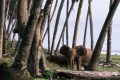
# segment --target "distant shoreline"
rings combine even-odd
[[[111,54],[116,55],[114,54],[120,55],[120,51],[118,50],[113,50],[112,49]],[[101,52],[102,54],[106,54],[106,50],[102,50]]]

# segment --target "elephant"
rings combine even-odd
[[[70,46],[64,45],[60,48],[60,53],[65,56],[67,57],[68,61],[68,67],[70,67],[70,69],[74,69],[73,68],[76,61],[77,66],[77,70],[80,70],[80,67],[83,66],[85,70],[87,70],[89,62],[91,58],[92,54],[92,50],[88,48],[86,48],[82,45],[76,46],[72,48],[68,47]]]

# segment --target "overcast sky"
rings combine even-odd
[[[99,35],[102,27],[106,18],[106,17],[108,13],[110,0],[92,0],[92,9],[93,23],[94,31],[93,29],[94,33],[94,45],[95,45]],[[119,38],[120,32],[120,6],[119,6],[114,16],[112,27],[112,50],[120,50],[120,45],[119,47],[120,41],[120,36]],[[80,18],[79,29],[78,34],[77,45],[81,45],[83,42],[83,37],[84,33],[85,23],[87,12],[88,4],[88,0],[83,0],[84,2]],[[69,24],[69,40],[70,48],[72,43],[73,37],[73,33],[75,22],[76,15],[77,13],[78,3],[76,3],[73,10],[72,9],[72,14],[70,15]],[[62,14],[60,20],[57,36],[55,43],[56,44],[57,44],[59,36],[61,32],[61,30],[63,26],[65,20],[66,14],[65,15],[66,9],[66,1],[64,4],[64,9],[63,7]],[[52,40],[53,29],[54,29],[56,17],[55,17],[54,17],[51,23],[51,38]],[[85,46],[90,47],[90,36],[89,27],[88,25],[87,40],[87,45]],[[47,37],[46,37],[43,44],[44,47],[47,47]],[[106,40],[104,43],[103,49],[105,50],[106,48]],[[59,4],[60,2],[62,0],[59,0]],[[57,10],[55,15],[56,16],[57,12]]]

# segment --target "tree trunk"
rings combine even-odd
[[[21,38],[26,27],[28,20],[28,12],[27,5],[28,7],[27,0],[18,0],[17,11],[17,22],[18,28],[17,26],[17,31],[20,36]]]
[[[50,23],[51,22],[55,12],[57,7],[58,1],[59,0],[56,0],[54,8],[52,15],[50,19]],[[46,29],[42,39],[42,43],[43,42],[48,31],[48,26],[47,29]],[[51,14],[51,11],[50,12]]]
[[[64,45],[64,35],[66,34],[63,34],[62,39],[62,45]]]
[[[69,11],[64,24],[62,31],[60,35],[58,43],[55,51],[54,54],[56,54],[59,48],[62,36],[64,33],[66,26],[66,25],[68,21],[72,10],[74,6],[74,3],[72,3]]]
[[[28,12],[29,14],[33,5],[33,1],[35,0],[28,0],[27,2],[28,4],[28,8],[27,6],[28,10]]]
[[[13,51],[12,56],[16,57],[15,56],[17,55],[21,42],[22,39],[19,37],[16,45],[15,48],[14,53]],[[21,56],[21,55],[20,54],[20,56]]]
[[[10,30],[10,25],[12,24],[13,20],[16,16],[15,12],[16,14],[16,9],[18,1],[19,0],[10,0],[10,4],[9,7],[10,5],[8,13],[7,12],[6,17],[7,20],[7,13],[8,14],[8,18],[9,20],[7,28],[7,36]]]
[[[13,48],[13,44],[15,39],[16,34],[14,33],[13,32],[13,36],[11,41],[10,48]]]
[[[3,29],[5,26],[4,27],[5,21],[5,2],[7,1],[3,0],[0,0],[0,58],[2,58],[3,48]]]
[[[118,72],[111,72],[103,71],[105,72],[97,71],[78,71],[64,70],[56,70],[56,74],[60,77],[66,78],[70,78],[74,79],[75,78],[77,80],[119,80],[120,79],[120,75],[119,77],[120,73]]]
[[[72,47],[75,47],[76,45],[77,38],[78,28],[80,17],[82,8],[83,2],[83,0],[80,0],[78,10],[76,18],[76,21],[74,31],[73,40]]]
[[[36,26],[38,19],[39,18],[42,5],[42,1],[41,3],[42,0],[35,0],[33,4],[32,10],[30,14],[30,17],[29,17],[27,25],[24,34],[23,32],[24,36],[22,36],[22,40],[20,46],[20,48],[19,48],[17,56],[15,57],[15,61],[13,65],[14,68],[21,70],[26,70],[27,68],[27,63],[31,47],[31,46],[33,39],[36,28]],[[24,15],[25,20],[24,18],[23,21],[20,22],[24,22],[25,25],[26,21],[25,23],[24,20],[27,21],[26,18],[27,15]],[[25,2],[26,1],[22,0],[20,0],[22,4],[22,1],[24,2],[23,4],[25,4]],[[24,8],[23,8],[24,10],[26,9]],[[24,7],[26,7],[25,5]],[[25,13],[24,11],[23,13]],[[22,15],[23,17],[23,14]]]
[[[41,24],[41,29],[40,34],[41,32],[41,37],[43,37],[43,33],[45,26],[46,20],[47,22],[48,14],[50,13],[53,1],[54,0],[47,0],[44,7],[43,13],[44,15],[43,14],[44,17]]]
[[[93,30],[93,24],[92,15],[91,8],[91,4],[92,0],[89,0],[89,17],[90,25],[90,29],[91,41],[91,49],[92,51],[94,47],[94,43]]]
[[[58,0],[56,0],[53,12],[51,16],[50,21],[52,20],[55,12],[57,8],[58,2]]]
[[[112,5],[109,12],[107,17],[105,21],[102,29],[99,37],[96,44],[95,48],[93,52],[93,54],[90,61],[89,66],[89,70],[95,70],[96,66],[100,56],[101,51],[105,38],[107,32],[109,27],[110,27],[111,22],[115,12],[119,4],[120,0],[115,0]]]
[[[53,55],[53,51],[54,49],[56,36],[58,28],[60,17],[62,10],[65,0],[62,0],[59,8],[56,20],[54,31],[52,41],[51,50],[50,55]]]
[[[6,28],[5,27],[7,26],[4,26],[3,33],[3,54],[7,54],[7,39]]]
[[[88,8],[86,20],[84,33],[83,44],[83,46],[86,46],[86,37],[88,24],[89,11],[89,5]]]
[[[36,76],[40,76],[39,67],[39,62],[41,51],[40,53],[39,46],[40,41],[39,43],[40,39],[40,28],[39,23],[38,23],[34,36],[32,43],[32,45],[29,58],[28,63],[28,71],[32,74],[30,75]],[[41,24],[41,21],[37,21],[40,22]]]
[[[50,54],[50,14],[49,12],[48,19],[48,54]]]
[[[106,60],[106,64],[109,64],[111,60],[111,42],[112,30],[112,20],[109,28],[108,27],[107,40],[107,51]],[[110,0],[110,8],[112,4],[114,0]]]
[[[68,26],[68,22],[67,20],[66,27],[66,43],[69,47],[69,34],[68,36],[69,33],[68,28],[69,24]],[[66,18],[68,16],[69,6],[69,0],[67,0],[67,4],[66,13]]]
[[[34,36],[32,44],[31,52],[29,57],[28,64],[28,66],[29,64],[28,69],[31,74],[31,75],[36,76],[40,76],[41,74],[39,68],[39,66],[43,66],[40,68],[42,72],[43,71],[46,69],[46,66],[44,54],[42,46],[42,44],[41,40],[42,42],[41,38],[42,40],[40,32],[41,22],[43,18],[42,14],[39,18],[36,26],[37,26]],[[43,63],[40,63],[41,62]]]

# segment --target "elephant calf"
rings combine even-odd
[[[85,70],[86,70],[90,60],[92,54],[92,50],[91,49],[87,49],[83,46],[82,45],[78,46],[75,47],[70,49],[71,48],[66,45],[63,45],[60,49],[60,53],[68,58],[68,68],[69,66],[72,70],[73,68],[75,63],[74,62],[78,63],[77,64],[77,70],[80,70],[80,67],[83,66]]]

